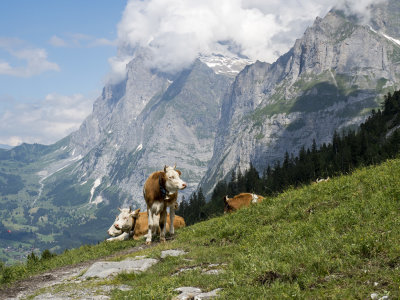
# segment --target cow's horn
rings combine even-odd
[[[129,212],[133,211],[132,210],[132,206],[129,207]]]
[[[119,206],[118,208],[120,212],[121,211],[122,213],[122,210]]]
[[[166,164],[164,167],[164,172],[166,172],[167,166]]]
[[[174,168],[175,170],[176,168],[176,163],[175,161]]]

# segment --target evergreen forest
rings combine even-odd
[[[381,109],[373,110],[365,122],[361,124],[358,130],[348,130],[341,133],[334,132],[331,143],[318,146],[314,140],[310,150],[303,147],[296,156],[286,152],[282,162],[278,161],[272,166],[266,165],[261,175],[252,164],[245,172],[232,172],[229,181],[223,180],[219,181],[213,191],[209,202],[207,202],[201,189],[195,193],[187,200],[184,197],[176,213],[184,218],[187,225],[189,225],[223,214],[223,197],[227,195],[231,197],[243,192],[248,192],[266,196],[275,196],[290,187],[297,187],[321,179],[350,173],[357,168],[381,163],[388,159],[396,157],[400,149],[400,100],[400,91],[396,91],[385,96]]]

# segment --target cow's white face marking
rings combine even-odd
[[[129,208],[124,209],[120,209],[120,214],[117,216],[113,226],[118,230],[120,230],[124,232],[129,231],[133,226],[133,218],[138,216],[140,211],[140,209],[139,209],[135,211],[130,211],[132,210]]]
[[[115,228],[114,224],[112,224],[110,228],[109,228],[107,232],[109,235],[114,237],[117,236],[121,235],[123,233],[122,230],[118,229]]]
[[[166,167],[164,170],[166,174],[167,179],[166,180],[166,189],[167,189],[169,193],[174,193],[187,187],[186,183],[180,178],[180,177],[179,173],[172,167]]]

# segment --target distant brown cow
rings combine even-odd
[[[167,207],[170,207],[170,224],[172,224],[169,229],[170,234],[174,234],[174,225],[175,209],[177,206],[177,201],[178,191],[187,187],[186,183],[180,179],[181,172],[173,167],[165,166],[163,171],[158,171],[151,174],[144,184],[143,193],[147,205],[148,219],[148,232],[146,240],[146,244],[150,244],[152,240],[152,232],[156,233],[157,230],[160,226],[160,241],[164,243],[166,229]]]
[[[131,236],[133,236],[133,239],[137,240],[146,234],[148,230],[148,216],[147,212],[140,212],[140,208],[132,212],[131,209],[120,209],[121,213],[117,216],[115,221],[108,230],[108,234],[113,237],[106,240],[108,241],[121,240],[127,240]],[[176,215],[174,219],[174,228],[180,228],[185,227],[185,222],[183,218]],[[170,221],[167,217],[167,230],[169,230],[170,225]],[[124,217],[127,216],[127,218]]]
[[[237,195],[232,198],[228,198],[228,196],[224,196],[224,213],[227,213],[235,211],[243,207],[247,207],[248,206],[252,203],[258,203],[260,202],[265,198],[262,196],[250,193],[242,193]]]

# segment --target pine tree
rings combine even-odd
[[[202,191],[193,194],[187,207],[190,213],[184,214],[191,216],[190,220],[196,222],[205,218],[223,213],[223,197],[227,195],[232,197],[240,192],[253,192],[265,195],[273,195],[282,191],[292,185],[297,186],[311,181],[319,177],[330,177],[340,174],[350,172],[356,167],[370,165],[399,155],[400,149],[400,91],[388,94],[383,105],[383,110],[372,111],[371,116],[360,126],[358,131],[350,130],[341,134],[335,131],[332,138],[332,142],[328,144],[322,144],[319,149],[314,139],[310,150],[303,146],[296,157],[285,152],[282,165],[278,160],[272,168],[269,164],[265,168],[261,179],[252,163],[244,175],[239,168],[237,175],[234,169],[231,174],[231,182],[222,181],[217,184],[212,194],[210,202],[206,204]]]
[[[262,184],[258,173],[255,167],[250,162],[250,166],[245,175],[245,191],[248,192],[260,194],[262,191]]]

